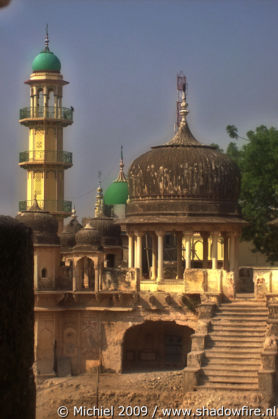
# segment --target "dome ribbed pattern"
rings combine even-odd
[[[214,147],[201,144],[193,136],[187,125],[181,127],[172,140],[163,145],[154,147],[149,151],[134,160],[130,168],[128,176],[129,195],[130,201],[127,206],[127,215],[158,214],[167,214],[186,215],[190,214],[237,215],[237,202],[239,194],[240,176],[239,170],[235,163],[227,156],[217,151]]]

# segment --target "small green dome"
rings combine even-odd
[[[33,61],[32,65],[32,69],[34,72],[37,71],[51,71],[60,72],[61,67],[61,63],[57,56],[47,48],[46,48],[40,52],[35,58]]]
[[[105,205],[109,205],[126,204],[126,202],[128,198],[128,183],[126,182],[113,182],[106,190],[104,194],[104,203]]]

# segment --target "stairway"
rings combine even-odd
[[[268,311],[264,302],[255,301],[252,295],[241,294],[233,302],[220,305],[216,315],[212,318],[210,331],[206,342],[205,355],[202,365],[200,384],[196,389],[202,388],[228,390],[258,391],[258,377],[257,372],[260,366],[260,354],[263,348]]]

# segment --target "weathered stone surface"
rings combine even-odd
[[[1,319],[0,332],[1,339],[0,352],[1,389],[1,417],[7,419],[21,418],[26,419],[35,419],[35,387],[32,367],[34,350],[33,345],[34,337],[33,332],[34,328],[33,307],[34,303],[33,286],[33,256],[32,233],[29,228],[10,217],[0,216],[0,282],[1,286],[0,303],[0,315]]]

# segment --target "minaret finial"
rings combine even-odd
[[[49,43],[48,28],[48,24],[46,24],[46,30],[44,43],[45,45],[45,50],[49,50]]]
[[[95,218],[100,217],[103,215],[103,191],[101,185],[101,171],[98,171],[98,186],[97,190],[95,208],[95,212],[94,214]]]
[[[71,218],[74,219],[76,218],[76,211],[75,206],[73,206],[71,214]]]
[[[124,172],[123,168],[124,170],[123,153],[123,145],[121,145],[121,154],[120,167],[120,171],[118,176],[116,180],[114,181],[117,182],[127,182],[126,176],[125,176]]]

